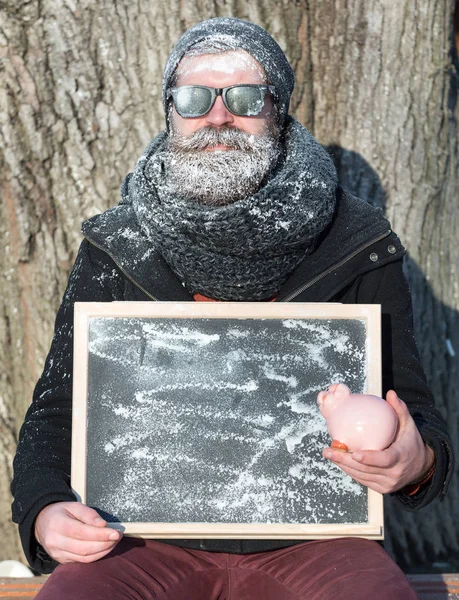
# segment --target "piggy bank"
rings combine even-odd
[[[320,410],[326,420],[329,433],[333,440],[331,447],[347,451],[368,450],[382,450],[388,447],[394,440],[398,424],[398,418],[391,405],[381,398],[376,396],[361,394],[352,394],[349,388],[343,384],[333,384],[325,391],[319,393],[317,399]]]

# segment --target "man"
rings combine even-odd
[[[51,350],[21,432],[15,464],[13,518],[19,525],[25,552],[33,568],[46,573],[61,563],[38,596],[39,600],[89,598],[183,598],[350,599],[416,599],[406,579],[377,542],[359,539],[340,539],[324,541],[202,540],[140,541],[124,538],[109,528],[93,509],[76,502],[69,485],[73,302],[78,301],[148,300],[203,301],[323,301],[382,304],[383,321],[383,382],[387,399],[399,417],[396,441],[386,451],[350,455],[326,448],[323,454],[356,480],[380,492],[393,494],[396,501],[413,511],[445,493],[453,466],[451,444],[425,382],[412,333],[410,295],[402,270],[403,247],[380,212],[339,188],[332,160],[306,129],[287,114],[294,81],[292,70],[279,46],[263,28],[235,19],[207,20],[186,32],[171,53],[164,72],[163,96],[168,128],[151,142],[122,186],[122,204],[83,223],[83,240],[58,316]]]

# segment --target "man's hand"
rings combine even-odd
[[[324,449],[323,456],[329,459],[337,465],[345,472],[358,482],[380,493],[388,493],[400,490],[407,485],[420,480],[428,473],[432,466],[435,458],[433,450],[424,443],[405,403],[392,390],[387,393],[386,399],[395,411],[398,417],[399,423],[395,440],[388,448],[382,451],[365,450],[353,453],[345,452],[328,448]]]
[[[37,540],[51,557],[62,564],[76,562],[88,563],[98,560],[110,552],[122,538],[122,534],[111,528],[106,528],[106,523],[95,510],[77,502],[58,502],[47,506],[40,511],[35,522],[35,536]]]

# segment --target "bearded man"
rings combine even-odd
[[[364,303],[381,303],[383,318],[383,382],[386,398],[398,414],[399,426],[395,442],[383,452],[362,452],[360,457],[326,449],[323,454],[359,482],[379,492],[388,494],[411,511],[445,495],[453,464],[451,444],[441,418],[435,408],[420,365],[412,331],[410,296],[401,266],[404,249],[382,214],[340,188],[332,160],[311,134],[287,113],[294,82],[293,72],[282,50],[263,28],[237,19],[219,18],[206,21],[188,30],[172,51],[164,71],[163,96],[167,130],[154,138],[122,185],[120,205],[83,223],[84,236],[57,319],[52,346],[22,429],[15,464],[13,518],[19,525],[25,553],[33,568],[47,574],[57,567],[37,597],[41,600],[89,598],[253,599],[278,600],[413,599],[417,597],[404,576],[377,542],[361,539],[337,539],[300,542],[289,540],[174,540],[166,541],[123,539],[120,533],[109,528],[94,510],[77,502],[69,486],[70,461],[73,310],[74,301],[278,301]]]

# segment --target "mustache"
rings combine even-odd
[[[225,127],[217,128],[212,126],[208,126],[198,130],[187,136],[183,136],[176,134],[172,135],[170,139],[170,148],[176,151],[189,152],[200,151],[218,145],[224,145],[234,150],[238,150],[246,152],[250,152],[255,150],[262,145],[266,144],[267,139],[271,140],[272,136],[269,134],[259,135],[249,134],[233,127]]]

